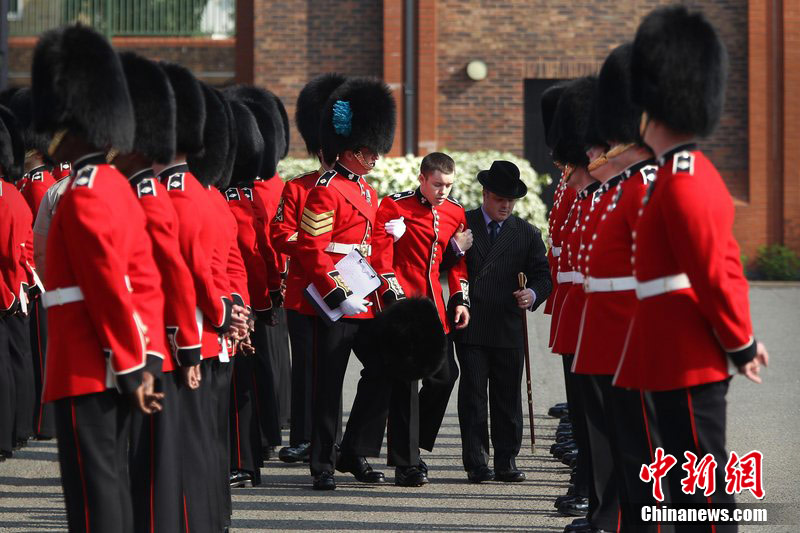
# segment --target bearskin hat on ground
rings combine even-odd
[[[542,93],[541,102],[541,110],[544,132],[545,145],[552,149],[555,143],[555,139],[551,138],[552,128],[552,123],[556,110],[559,99],[564,89],[564,84],[557,84],[548,88]]]
[[[589,163],[585,148],[590,144],[589,135],[592,105],[597,84],[597,78],[587,76],[570,81],[565,86],[557,105],[551,128],[551,133],[556,141],[553,147],[553,158],[560,163],[578,166],[585,166]]]
[[[4,177],[11,182],[15,182],[20,179],[23,173],[24,166],[25,150],[23,140],[16,119],[11,111],[7,107],[0,105],[0,164],[4,173]]]
[[[631,89],[630,64],[632,48],[632,43],[625,43],[614,49],[606,59],[600,71],[593,109],[592,121],[594,128],[602,139],[611,144],[641,143],[639,128],[642,109],[631,101]]]
[[[126,82],[118,56],[105,37],[90,28],[80,25],[70,25],[48,31],[42,34],[34,50],[31,79],[32,89],[34,126],[37,131],[51,134],[63,128],[73,131],[97,148],[113,147],[123,152],[131,151],[135,130],[135,120]]]
[[[368,78],[352,78],[341,85],[332,93],[325,105],[320,125],[320,140],[325,160],[331,165],[345,150],[355,150],[364,147],[379,155],[388,153],[392,148],[396,124],[396,107],[394,99],[388,86],[380,80]]]
[[[428,378],[440,369],[446,358],[446,336],[434,303],[428,298],[408,298],[399,300],[378,314],[366,333],[364,348],[374,350],[380,354],[389,373],[399,379],[410,380]]]
[[[176,102],[176,152],[183,154],[195,154],[203,151],[203,137],[206,119],[206,107],[204,99],[204,93],[200,83],[190,71],[183,66],[173,63],[161,62],[160,65],[169,79]]]
[[[700,12],[689,12],[685,6],[674,5],[655,9],[642,20],[634,40],[631,61],[632,99],[647,112],[648,116],[661,122],[676,133],[706,136],[713,132],[722,113],[727,73],[727,53],[724,45],[711,23]]]
[[[205,109],[205,125],[203,129],[202,143],[204,147],[202,151],[187,155],[187,162],[191,171],[203,185],[224,185],[225,175],[232,166],[232,157],[229,163],[229,158],[231,130],[228,116],[230,112],[224,99],[213,89],[204,83],[200,83]]]
[[[281,155],[285,145],[285,136],[283,128],[283,122],[277,103],[277,99],[270,91],[254,86],[241,85],[226,89],[226,95],[247,105],[255,119],[264,141],[264,148],[262,158],[262,164],[258,175],[263,179],[270,179],[276,174],[278,161],[281,159]]]
[[[261,165],[261,159],[264,148],[264,142],[254,116],[247,106],[239,101],[234,100],[230,102],[235,124],[235,132],[237,136],[237,143],[232,175],[229,186],[236,187],[250,185],[258,175]]]
[[[163,69],[156,63],[132,52],[121,52],[120,57],[127,81],[136,119],[136,131],[133,150],[153,162],[167,165],[174,159],[176,147],[176,107],[173,89]]]
[[[319,136],[321,117],[328,99],[333,92],[346,81],[346,77],[336,73],[327,73],[316,77],[306,84],[299,94],[296,104],[295,121],[298,129],[306,145],[308,153],[316,158],[321,148]]]
[[[8,95],[6,106],[13,112],[18,124],[25,148],[35,150],[43,157],[46,162],[52,162],[46,153],[50,142],[50,136],[46,134],[37,132],[34,128],[33,121],[33,114],[32,97],[30,88],[19,88]]]

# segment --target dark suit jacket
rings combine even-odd
[[[466,253],[469,279],[470,321],[466,329],[455,332],[455,340],[460,343],[499,348],[524,348],[523,337],[522,313],[512,293],[519,289],[518,272],[524,272],[527,278],[527,287],[533,289],[536,295],[533,310],[547,299],[552,289],[552,283],[546,255],[546,250],[539,230],[519,217],[512,215],[503,224],[494,245],[490,245],[488,234],[481,209],[477,208],[466,213],[467,224],[473,233],[473,245]]]

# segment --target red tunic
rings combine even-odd
[[[549,342],[548,346],[552,347],[555,339],[557,329],[562,305],[565,297],[571,286],[571,282],[557,282],[557,275],[559,271],[569,271],[566,259],[565,242],[565,237],[569,235],[575,225],[579,215],[578,199],[577,192],[570,188],[574,195],[572,200],[567,208],[563,207],[567,204],[561,204],[565,212],[562,223],[556,225],[556,229],[554,233],[554,246],[558,243],[559,252],[558,257],[554,257],[554,263],[556,275],[556,281],[552,292],[550,298],[552,298],[552,314],[551,318]],[[562,200],[563,203],[567,198],[566,196]]]
[[[7,310],[22,303],[27,307],[27,298],[24,293],[31,282],[29,265],[32,264],[32,246],[26,244],[32,242],[32,215],[22,195],[12,184],[0,179],[0,275],[2,275],[4,288],[3,293],[0,297],[0,308]]]
[[[258,178],[254,181],[253,190],[255,194],[254,200],[262,205],[264,217],[263,221],[265,233],[269,233],[269,224],[276,215],[284,187],[284,183],[280,176],[276,173],[272,178],[266,180]],[[268,246],[264,251],[265,261],[271,272],[285,273],[287,268],[286,257],[274,249],[271,240],[268,240]],[[274,290],[279,289],[279,283],[270,289]],[[272,265],[268,264],[272,261]]]
[[[555,297],[558,284],[557,279],[558,263],[558,259],[561,249],[561,227],[564,223],[567,215],[576,195],[576,191],[567,185],[567,181],[562,172],[562,176],[555,192],[553,205],[548,218],[548,253],[547,257],[551,272],[552,290],[545,304],[544,314],[552,314]]]
[[[382,278],[382,286],[379,290],[386,302],[404,296],[423,296],[434,300],[446,333],[451,332],[440,280],[440,265],[449,242],[460,226],[467,227],[464,209],[459,203],[449,198],[439,206],[432,206],[418,189],[392,195],[383,199],[377,212],[374,232],[372,265]],[[448,280],[451,305],[469,305],[467,268],[465,258],[461,257],[453,267],[448,270]],[[406,227],[405,233],[395,242],[393,236],[385,232],[385,223],[403,216]]]
[[[360,176],[337,164],[334,170],[325,173],[318,179],[314,188],[310,190],[300,219],[295,255],[308,277],[331,309],[337,308],[352,292],[342,279],[334,264],[344,256],[325,250],[330,244],[369,246],[371,241],[376,212],[377,195],[374,189]],[[367,311],[347,318],[365,319],[374,317],[373,307],[369,307]]]
[[[237,222],[237,240],[238,248],[246,270],[247,278],[247,288],[250,298],[250,305],[255,313],[263,313],[271,308],[268,283],[268,274],[260,248],[261,244],[257,236],[257,228],[261,223],[257,222],[252,200],[253,196],[252,190],[248,188],[239,188],[231,187],[224,192],[229,207]]]
[[[647,390],[670,390],[723,380],[729,376],[728,360],[740,366],[755,357],[756,345],[753,335],[749,309],[748,288],[740,261],[740,249],[733,236],[734,205],[723,180],[708,159],[692,145],[684,145],[670,151],[661,158],[656,179],[646,194],[634,238],[634,273],[639,283],[680,274],[687,275],[691,287],[642,298],[634,315],[625,349],[615,379],[616,385]]]
[[[208,190],[216,213],[216,234],[215,255],[219,260],[212,263],[212,269],[216,263],[222,269],[215,277],[222,288],[226,288],[235,303],[246,306],[250,306],[247,273],[237,242],[238,236],[238,223],[227,203],[222,192],[211,186]]]
[[[654,178],[657,168],[646,161],[635,165],[622,175],[623,180],[618,186],[606,193],[610,198],[590,239],[585,265],[584,276],[603,279],[632,277],[632,234],[647,184]],[[587,292],[576,353],[572,370],[577,373],[599,375],[613,375],[621,356],[631,319],[638,303],[634,289],[609,292]]]
[[[154,259],[161,275],[162,289],[165,296],[164,322],[172,357],[165,358],[163,368],[164,372],[170,372],[180,365],[197,365],[201,359],[201,342],[196,317],[196,295],[192,275],[187,266],[180,249],[178,216],[164,186],[156,180],[152,171],[148,169],[129,178],[146,216],[146,227],[152,243]]]
[[[77,300],[56,305],[48,302],[48,349],[43,401],[49,402],[66,397],[100,392],[116,385],[122,393],[131,393],[141,382],[141,374],[146,364],[163,358],[163,345],[157,345],[159,337],[163,343],[163,315],[159,321],[159,310],[163,311],[164,299],[160,289],[160,276],[154,262],[150,240],[146,237],[145,216],[127,180],[113,167],[106,164],[103,153],[85,159],[75,167],[75,178],[61,199],[50,226],[47,243],[48,291],[44,297],[53,298],[61,294],[60,289],[66,289],[65,294],[80,295]],[[146,338],[143,317],[148,317]]]
[[[20,184],[20,191],[25,199],[35,219],[41,201],[49,187],[55,183],[53,176],[48,167],[41,166],[33,169],[24,176]]]

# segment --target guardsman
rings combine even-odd
[[[445,303],[440,280],[440,263],[454,233],[467,226],[463,207],[449,195],[455,179],[455,162],[446,154],[435,152],[423,157],[419,176],[420,186],[415,190],[391,195],[383,199],[378,210],[373,238],[373,264],[382,281],[380,292],[383,305],[390,306],[399,299],[412,296],[430,298],[435,304],[446,334],[451,331],[451,317],[455,328],[463,329],[469,322],[469,295],[466,263],[463,257],[448,270],[449,302]],[[392,395],[388,421],[388,464],[395,467],[395,484],[402,486],[419,486],[427,482],[427,464],[420,458],[419,447],[432,451],[452,390],[458,377],[458,367],[455,361],[453,343],[449,339],[447,361],[437,369],[431,369],[432,375],[424,380],[421,391],[417,380],[397,378],[392,380]],[[423,367],[427,361],[418,361],[414,366]]]
[[[133,413],[131,429],[131,481],[136,531],[168,532],[180,529],[183,518],[181,459],[185,436],[180,433],[181,417],[179,388],[199,388],[198,376],[201,351],[200,335],[195,318],[196,298],[192,277],[180,251],[178,218],[165,188],[156,178],[152,168],[153,164],[168,164],[173,160],[175,151],[175,99],[171,85],[165,73],[156,63],[129,51],[120,55],[133,105],[136,123],[133,151],[114,158],[113,163],[128,179],[146,216],[148,233],[153,247],[153,254],[160,273],[162,290],[165,296],[165,306],[161,311],[165,327],[164,335],[168,340],[168,353],[163,362],[163,375],[156,383],[156,389],[164,394],[164,411],[147,417]]]
[[[52,220],[47,242],[48,289],[43,298],[49,321],[49,341],[43,402],[54,402],[61,474],[70,531],[132,531],[133,523],[128,467],[128,427],[131,405],[148,415],[159,410],[162,394],[153,391],[154,375],[159,374],[164,356],[163,321],[156,311],[163,308],[164,301],[149,239],[146,235],[144,214],[124,176],[106,162],[106,150],[131,151],[135,125],[132,106],[119,59],[105,38],[89,28],[77,25],[51,30],[42,35],[33,53],[32,86],[35,129],[53,135],[48,153],[55,161],[70,161],[75,175]]]
[[[314,78],[304,86],[297,99],[295,119],[298,130],[305,142],[308,153],[320,161],[320,168],[289,180],[284,186],[276,213],[270,225],[270,235],[273,246],[280,253],[289,257],[284,301],[291,345],[292,363],[292,386],[290,439],[289,446],[280,450],[279,456],[282,461],[292,463],[308,458],[310,450],[312,427],[313,336],[315,311],[309,302],[302,295],[309,282],[300,263],[294,256],[294,248],[297,241],[300,221],[308,191],[313,188],[321,175],[330,169],[322,157],[319,133],[319,125],[324,106],[330,94],[347,79],[339,74],[329,73]],[[337,423],[337,435],[341,434],[341,416]]]
[[[379,455],[388,411],[389,389],[382,363],[375,352],[359,349],[358,343],[360,326],[375,315],[369,301],[352,292],[335,266],[343,256],[355,250],[367,258],[371,255],[371,243],[378,200],[376,192],[362,177],[372,169],[380,156],[391,149],[396,121],[395,103],[387,86],[378,80],[359,78],[349,80],[335,90],[326,103],[320,124],[321,146],[325,160],[334,163],[331,171],[322,174],[309,192],[301,215],[294,255],[328,308],[341,311],[345,317],[328,325],[321,317],[314,317],[316,333],[312,438],[310,463],[314,489],[335,490],[334,469],[353,473],[359,481],[373,483],[384,482],[384,473],[373,471],[365,456],[375,457]],[[335,437],[344,376],[350,352],[353,347],[364,366],[361,379],[341,447],[341,457],[337,460]]]
[[[638,303],[615,379],[616,386],[651,391],[663,450],[683,463],[686,451],[701,459],[710,453],[716,462],[716,492],[706,497],[701,490],[686,495],[681,486],[684,470],[676,466],[667,475],[672,505],[734,504],[734,497],[724,490],[725,466],[728,458],[725,448],[726,395],[731,378],[730,363],[749,379],[760,383],[759,369],[769,361],[765,347],[754,339],[749,309],[748,288],[740,262],[740,249],[733,236],[734,207],[730,194],[715,167],[693,142],[714,132],[723,107],[727,61],[726,49],[713,26],[702,14],[678,5],[655,9],[642,20],[634,39],[631,63],[632,100],[643,109],[640,134],[656,156],[659,168],[655,179],[646,192],[633,239],[633,265]],[[708,525],[707,531],[736,531],[736,524]]]
[[[593,490],[586,427],[579,383],[571,369],[578,324],[573,316],[565,316],[563,312],[567,299],[574,285],[582,282],[573,263],[578,261],[579,235],[582,218],[587,215],[595,192],[600,184],[588,173],[589,158],[585,149],[596,79],[591,77],[584,77],[572,81],[567,84],[559,100],[552,128],[555,141],[553,152],[554,159],[571,168],[568,186],[576,190],[576,196],[558,230],[561,248],[558,258],[557,291],[553,305],[553,318],[551,324],[551,345],[553,352],[562,356],[566,381],[569,413],[575,445],[562,456],[562,461],[569,463],[577,456],[573,492],[556,502],[560,512],[574,516],[584,516],[588,510],[589,496]],[[580,309],[573,309],[572,313],[580,314]],[[562,328],[562,322],[570,325]],[[561,342],[557,345],[560,334]]]

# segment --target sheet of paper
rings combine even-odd
[[[336,267],[344,282],[355,295],[364,298],[381,286],[380,278],[365,258],[358,251],[353,250],[336,263]],[[306,290],[307,295],[320,315],[331,322],[339,320],[343,315],[339,308],[330,309],[314,285],[310,283]]]

